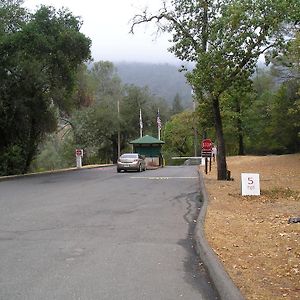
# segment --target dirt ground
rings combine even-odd
[[[258,157],[254,156],[237,157],[228,157],[227,164],[234,181],[216,181],[216,163],[213,163],[212,172],[207,175],[204,174],[206,186],[210,199],[205,224],[205,231],[208,242],[224,264],[226,270],[246,299],[261,299],[265,300],[272,299],[300,299],[300,223],[288,223],[289,217],[300,217],[300,154],[293,155],[271,156]],[[260,173],[261,196],[241,196],[241,173]],[[202,172],[205,168],[201,167]]]

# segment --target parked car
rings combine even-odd
[[[133,170],[141,172],[146,170],[146,165],[145,158],[139,154],[137,153],[125,153],[120,156],[117,162],[117,172],[121,172],[121,170],[127,171],[129,170]]]

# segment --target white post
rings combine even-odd
[[[83,149],[76,149],[75,154],[76,152],[76,164],[77,168],[82,168],[82,161],[83,153]]]
[[[76,156],[76,164],[77,168],[82,168],[82,157],[80,156]]]

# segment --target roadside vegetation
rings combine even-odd
[[[193,88],[196,105],[195,111],[177,91],[170,92],[173,98],[164,99],[158,91],[153,92],[147,85],[140,86],[123,82],[115,65],[107,61],[92,62],[90,55],[91,40],[80,32],[82,21],[67,10],[56,11],[52,8],[43,6],[32,14],[22,8],[22,0],[0,0],[0,42],[1,60],[0,71],[0,176],[75,166],[75,148],[84,148],[84,164],[116,162],[118,152],[118,130],[120,134],[120,152],[130,151],[129,142],[139,136],[139,111],[142,110],[143,133],[157,137],[156,113],[159,108],[162,125],[161,139],[166,142],[163,151],[168,164],[173,156],[195,156],[195,131],[198,144],[204,136],[211,138],[217,145],[219,150],[217,178],[222,180],[227,170],[226,156],[250,154],[282,154],[300,152],[300,86],[299,67],[300,63],[299,6],[298,1],[266,1],[258,6],[258,1],[220,1],[214,2],[172,1],[171,9],[163,7],[159,14],[136,15],[132,29],[140,23],[157,20],[161,30],[172,30],[174,46],[171,50],[176,56],[195,65],[193,71],[186,73],[187,79]],[[269,67],[256,64],[263,53]],[[153,72],[152,85],[159,76]],[[127,75],[123,69],[122,78]],[[202,34],[194,36],[195,31]]]

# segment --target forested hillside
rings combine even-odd
[[[124,84],[133,84],[140,87],[148,86],[151,92],[157,96],[165,99],[170,104],[172,103],[177,93],[182,101],[183,106],[187,107],[192,106],[191,87],[187,82],[183,72],[178,71],[181,66],[178,66],[167,64],[133,63],[125,62],[115,63],[117,70],[117,72]]]

